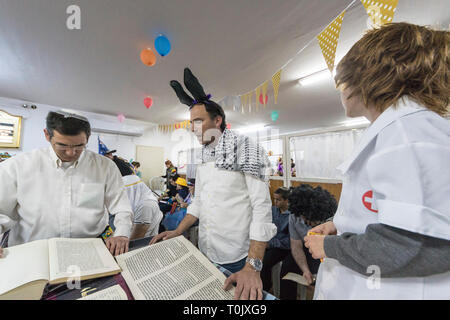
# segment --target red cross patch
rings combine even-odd
[[[365,207],[369,210],[375,213],[378,213],[378,210],[375,209],[373,205],[373,192],[374,191],[370,190],[365,193],[364,193],[362,197],[362,201]]]

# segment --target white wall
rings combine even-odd
[[[57,107],[45,105],[37,104],[38,109],[23,108],[21,102],[12,99],[0,98],[0,109],[14,115],[22,116],[22,126],[20,148],[0,148],[0,153],[7,152],[12,155],[20,154],[37,148],[48,147],[49,145],[45,138],[43,130],[46,124],[46,117],[49,111],[57,111],[63,109]],[[152,141],[147,142],[140,137],[132,137],[123,135],[98,133],[93,132],[89,140],[87,148],[98,153],[98,135],[110,150],[117,149],[117,155],[127,159],[135,159],[136,149],[136,144],[151,145]],[[112,116],[86,112],[80,112],[74,111],[88,118],[92,128],[104,129],[125,132],[143,133],[148,128],[155,124],[127,120],[123,123],[119,122],[116,117]]]

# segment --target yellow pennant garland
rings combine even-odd
[[[328,27],[323,30],[317,37],[320,46],[322,50],[323,55],[325,59],[329,70],[333,73],[334,65],[335,55],[341,27],[345,13],[344,10],[333,22],[328,25]]]
[[[257,87],[255,90],[256,100],[255,98],[256,104],[256,108],[258,112],[260,101],[259,103],[259,99],[261,88],[262,87]]]
[[[252,99],[253,92],[252,91],[248,93],[247,92],[248,104],[249,113],[251,113]]]
[[[175,130],[183,128],[183,129],[190,128],[190,121],[187,120],[185,121],[170,125],[158,125],[158,131],[165,133],[171,132]]]
[[[272,82],[274,90],[274,99],[276,105],[277,103],[277,101],[279,89],[280,84],[281,76],[282,69],[280,69],[272,78]]]
[[[392,22],[398,2],[398,0],[375,0],[377,1],[369,0],[361,0],[361,1],[367,12],[374,26],[378,27],[386,23]]]
[[[244,113],[244,107],[246,103],[246,95],[242,95],[240,96],[241,98],[241,111],[243,115]]]

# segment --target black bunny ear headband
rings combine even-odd
[[[195,105],[201,103],[206,104],[213,101],[210,101],[211,96],[210,94],[206,95],[202,86],[199,82],[197,78],[194,76],[189,68],[184,68],[184,82],[186,87],[189,91],[192,94],[193,98],[186,93],[179,82],[175,80],[170,81],[170,85],[174,90],[181,103],[187,105],[191,108]]]

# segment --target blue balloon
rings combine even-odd
[[[155,40],[155,48],[158,53],[163,57],[170,53],[171,48],[171,45],[169,41],[164,35],[159,35]]]

